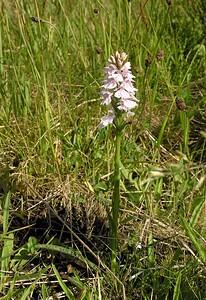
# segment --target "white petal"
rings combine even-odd
[[[136,107],[137,105],[137,103],[135,101],[131,100],[122,100],[118,107],[119,110],[129,111]]]
[[[125,89],[121,88],[115,92],[114,96],[117,98],[125,98],[123,99],[127,98],[130,98],[130,95]]]
[[[113,123],[114,117],[115,119],[115,115],[113,111],[114,110],[110,110],[107,116],[102,117],[101,120],[100,124],[98,126],[99,129],[102,129],[108,125]]]
[[[107,90],[102,90],[101,95],[103,99],[101,104],[103,104],[107,105],[111,103],[112,99],[111,96],[112,98],[113,92],[111,92]]]
[[[103,83],[104,83],[103,88],[106,89],[114,89],[117,85],[117,83],[115,79],[113,78],[108,78],[104,80]]]
[[[134,88],[132,83],[130,79],[126,78],[128,79],[126,79],[121,83],[120,87],[124,89],[129,92],[134,94],[137,90],[138,89]]]

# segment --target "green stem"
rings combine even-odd
[[[119,214],[120,194],[120,156],[121,136],[121,130],[122,132],[121,126],[116,126],[116,142],[115,159],[115,163],[114,182],[113,183],[114,187],[112,205],[112,210],[111,231],[111,251],[112,249],[111,256],[111,270],[115,273],[117,269],[117,238],[118,220]]]
[[[186,114],[186,112],[182,111],[180,111],[180,118],[182,126],[184,137],[184,146],[183,150],[185,154],[189,155],[188,141],[189,139],[189,120]]]

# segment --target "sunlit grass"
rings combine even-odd
[[[206,175],[205,170],[206,148],[204,133],[206,127],[205,104],[205,77],[206,73],[204,2],[175,1],[169,6],[166,1],[41,1],[10,1],[3,0],[0,4],[0,200],[1,215],[0,254],[1,275],[0,294],[2,299],[48,299],[55,296],[73,299],[205,299],[205,268],[206,246],[205,224]],[[108,214],[111,208],[114,148],[112,127],[100,132],[97,127],[105,112],[100,103],[100,87],[104,75],[102,71],[110,55],[122,50],[127,53],[136,77],[134,85],[139,89],[137,94],[140,104],[132,121],[125,129],[121,150],[121,189],[118,260],[120,271],[117,277],[111,272],[109,263]],[[186,110],[178,110],[175,103],[176,95],[185,101]],[[42,22],[33,22],[31,16],[36,18]]]

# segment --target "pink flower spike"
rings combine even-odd
[[[103,83],[101,92],[102,102],[101,104],[108,105],[108,114],[101,119],[101,123],[99,124],[98,128],[103,128],[110,124],[112,124],[115,118],[117,113],[117,109],[123,112],[125,112],[130,116],[134,114],[130,111],[138,105],[139,100],[134,96],[137,90],[133,85],[134,80],[135,76],[134,77],[131,71],[131,66],[130,62],[126,62],[127,55],[123,51],[123,53],[116,52],[115,56],[111,56],[109,60],[110,65],[104,68],[105,76]]]

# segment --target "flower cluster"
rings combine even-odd
[[[126,112],[127,114],[132,115],[131,110],[137,106],[139,101],[135,96],[135,92],[138,90],[133,86],[133,78],[136,77],[132,75],[130,62],[125,62],[127,56],[124,52],[122,53],[116,52],[116,56],[111,56],[109,60],[110,65],[104,68],[106,75],[103,81],[102,89],[101,91],[101,95],[103,99],[101,104],[107,105],[108,110],[108,114],[101,119],[101,122],[98,127],[101,129],[105,127],[109,124],[112,124],[115,118],[118,111]]]

